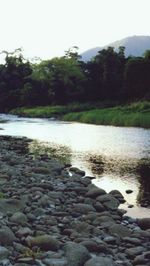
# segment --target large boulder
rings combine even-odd
[[[117,190],[113,190],[108,193],[114,197],[119,200],[120,203],[124,203],[125,201],[124,197],[121,193],[121,192]]]
[[[80,244],[74,243],[75,242],[71,242],[67,243],[64,247],[64,249],[65,251],[68,264],[66,265],[75,266],[83,266],[86,261],[90,259],[90,257],[91,257],[89,252],[86,247]]]
[[[4,246],[11,246],[13,243],[13,241],[16,241],[16,238],[13,232],[9,227],[5,226],[3,226],[2,228],[1,226],[0,233],[0,244]]]
[[[118,207],[120,203],[119,204],[119,200],[118,200],[110,194],[106,194],[104,195],[99,196],[95,199],[98,201],[103,204],[103,206],[107,208],[109,210],[117,210]]]
[[[15,213],[11,216],[10,221],[11,221],[17,224],[22,225],[26,225],[27,223],[27,218],[25,214],[21,212],[17,212]]]
[[[109,231],[111,234],[116,234],[121,237],[131,236],[129,235],[131,235],[131,231],[126,227],[124,225],[118,224],[112,224],[114,225],[110,226]]]
[[[106,191],[102,189],[95,186],[91,188],[90,188],[88,192],[86,194],[87,197],[95,198],[101,195],[107,194],[106,193]]]
[[[4,259],[7,259],[10,253],[8,249],[4,247],[0,246],[0,261]]]

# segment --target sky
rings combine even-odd
[[[0,0],[0,51],[5,50],[9,52],[13,51],[17,48],[22,47],[26,58],[30,59],[35,57],[39,57],[42,59],[50,59],[50,58],[64,55],[65,51],[74,46],[79,46],[79,54],[91,48],[105,45],[128,36],[137,35],[150,35],[150,0]]]

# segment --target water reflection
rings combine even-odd
[[[71,155],[72,157],[71,149],[69,147],[61,145],[57,145],[54,143],[44,142],[40,142],[35,140],[30,143],[29,144],[29,150],[33,157],[45,155],[49,156],[47,157],[52,157],[58,159],[62,162],[66,164],[71,164]]]
[[[108,192],[114,189],[114,188],[120,190],[126,199],[128,205],[132,204],[137,205],[138,203],[142,206],[146,207],[150,206],[150,182],[149,175],[150,177],[149,159],[141,160],[123,160],[115,158],[98,156],[94,156],[89,158],[88,163],[88,168],[90,168],[93,175],[98,178],[94,181],[99,187],[103,187]],[[133,194],[126,194],[127,189],[133,190]]]
[[[74,153],[71,149],[66,146],[56,145],[53,143],[46,143],[34,141],[30,145],[30,151],[34,154],[47,154],[51,157],[52,156],[61,160],[66,163],[71,163],[74,161],[73,165],[78,166],[82,169],[86,170],[86,175],[92,175],[96,177],[93,181],[93,183],[109,192],[115,189],[119,190],[123,195],[127,202],[121,206],[128,211],[128,215],[131,211],[128,206],[134,205],[134,208],[132,210],[132,216],[140,217],[144,213],[146,217],[149,210],[144,208],[145,212],[143,210],[140,206],[150,208],[150,202],[149,169],[149,159],[144,159],[140,160],[136,159],[132,160],[122,159],[106,156],[81,153]],[[125,193],[129,189],[134,192],[130,194]],[[79,161],[82,167],[79,166]]]
[[[40,142],[38,149],[43,152],[41,142],[44,142],[48,150],[46,151],[54,154],[54,156],[61,157],[65,160],[71,162],[72,165],[85,170],[87,175],[93,175],[97,178],[93,181],[99,186],[104,188],[108,192],[111,190],[116,189],[120,190],[126,198],[127,201],[126,206],[132,204],[136,206],[134,210],[139,213],[143,213],[144,212],[147,217],[148,209],[141,208],[137,205],[142,202],[142,206],[147,206],[149,203],[148,199],[150,190],[149,183],[149,174],[146,176],[145,163],[149,166],[150,150],[150,130],[139,128],[128,128],[108,126],[101,126],[85,124],[65,122],[61,121],[52,121],[48,119],[19,118],[15,116],[0,115],[0,119],[7,120],[7,123],[1,123],[0,125],[4,130],[0,131],[0,135],[25,136],[34,139]],[[127,195],[125,191],[127,189],[132,189],[133,193]],[[130,212],[134,213],[133,208]]]
[[[144,162],[145,161],[141,160],[138,166],[138,170],[139,174],[138,176],[138,180],[140,184],[139,191],[139,193],[137,197],[137,201],[141,204],[141,206],[145,207],[150,206],[150,163],[148,161]]]

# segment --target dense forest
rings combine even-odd
[[[76,102],[88,102],[105,101],[107,100],[122,103],[130,102],[140,100],[148,100],[150,97],[150,50],[146,51],[143,57],[125,57],[125,47],[120,47],[118,53],[111,47],[101,50],[90,62],[83,62],[79,56],[77,47],[73,47],[66,51],[64,56],[34,63],[27,60],[23,57],[21,49],[16,49],[12,54],[5,51],[1,52],[5,54],[5,63],[0,65],[0,111],[8,111],[16,107],[29,106],[40,106],[62,104],[60,105]]]

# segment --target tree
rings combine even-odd
[[[150,68],[149,69],[147,63],[144,58],[140,57],[131,57],[127,62],[125,68],[124,78],[125,86],[125,92],[126,98],[132,100],[139,99],[143,98],[146,93],[149,89],[150,85],[150,80],[149,76]]]
[[[1,108],[12,108],[18,106],[20,103],[20,92],[26,82],[26,78],[32,73],[32,69],[30,63],[22,57],[21,49],[16,49],[13,53],[9,53],[5,51],[1,52],[6,54],[5,60],[5,64],[1,66],[0,81],[0,89],[1,101],[0,99]]]
[[[49,85],[49,95],[53,103],[61,103],[61,104],[69,102],[74,101],[82,97],[82,89],[83,91],[82,83],[84,79],[84,74],[81,67],[79,62],[77,61],[77,57],[70,57],[63,56],[65,57],[55,58],[43,62],[42,65],[44,65],[44,71],[46,80],[48,77]]]
[[[119,99],[120,97],[122,86],[123,75],[125,59],[124,52],[124,47],[120,47],[118,53],[114,51],[114,48],[110,47],[107,48],[109,49],[104,49],[98,52],[98,53],[93,60],[87,63],[88,75],[88,84],[90,81],[91,91],[91,96],[93,91],[93,93],[94,97],[92,98],[102,100],[106,99],[113,100]]]

